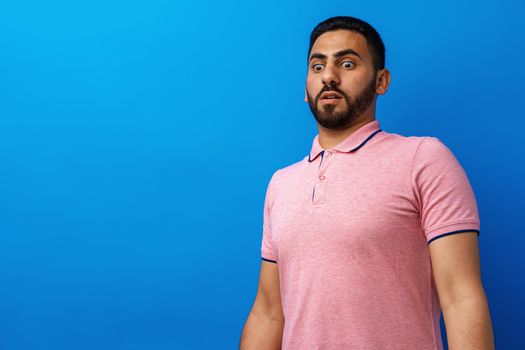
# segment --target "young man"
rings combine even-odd
[[[438,138],[429,136],[404,136],[383,131],[375,117],[376,97],[387,92],[391,75],[385,67],[385,49],[379,34],[367,23],[354,17],[332,17],[318,24],[311,34],[305,97],[316,120],[319,134],[313,139],[310,153],[299,162],[278,170],[273,174],[266,192],[261,252],[262,258],[258,293],[241,335],[240,349],[257,349],[309,350],[364,349],[442,350],[439,317],[443,310],[450,350],[494,349],[489,309],[480,274],[478,243],[480,225],[476,200],[466,174],[454,155]]]

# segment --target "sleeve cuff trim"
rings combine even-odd
[[[465,232],[476,232],[478,237],[480,235],[480,231],[476,229],[461,229],[463,230],[458,230],[445,233],[439,235],[434,237],[428,241],[428,245],[429,244],[433,241],[439,238],[453,234],[455,234]]]
[[[272,260],[264,258],[265,257],[261,257],[262,260],[267,261],[272,263],[276,263],[277,265],[277,261]]]

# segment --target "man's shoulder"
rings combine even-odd
[[[392,132],[383,131],[384,136],[383,139],[389,147],[397,145],[403,147],[411,147],[418,146],[425,138],[432,137],[430,136],[408,135]]]
[[[308,161],[308,156],[305,156],[303,159],[276,169],[273,174],[270,181],[274,187],[278,186],[281,184],[285,184],[290,181],[295,181],[299,179],[304,174],[304,170],[307,165]]]
[[[439,161],[448,161],[453,163],[457,161],[455,154],[443,140],[437,136],[426,135],[424,136],[404,136],[404,135],[389,133],[387,139],[391,140],[388,145],[386,142],[384,150],[391,152],[392,157],[397,158],[392,155],[396,154],[408,160],[410,160],[411,168],[416,170],[420,167],[425,167]]]

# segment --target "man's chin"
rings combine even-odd
[[[330,110],[318,110],[318,115],[321,120],[331,121],[336,120],[346,119],[348,115],[347,111],[343,111],[332,109]]]
[[[318,113],[315,119],[316,119],[319,124],[325,128],[337,130],[346,128],[356,120],[356,116],[344,109],[341,112],[340,109],[328,112],[327,111],[317,110]]]
[[[338,129],[346,125],[347,121],[340,120],[335,117],[331,118],[330,116],[320,116],[320,118],[316,118],[317,122],[322,126],[328,129]]]

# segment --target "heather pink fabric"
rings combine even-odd
[[[310,154],[300,161],[276,171],[269,182],[265,197],[261,257],[279,264],[281,296],[285,321],[282,350],[326,350],[350,349],[382,350],[386,349],[419,350],[442,349],[439,320],[441,310],[432,274],[429,246],[433,240],[455,233],[475,230],[479,236],[479,220],[476,200],[467,176],[455,156],[438,138],[429,136],[403,136],[381,130],[378,119],[362,126],[338,145],[328,150],[323,150],[318,141],[318,135],[314,138]]]

